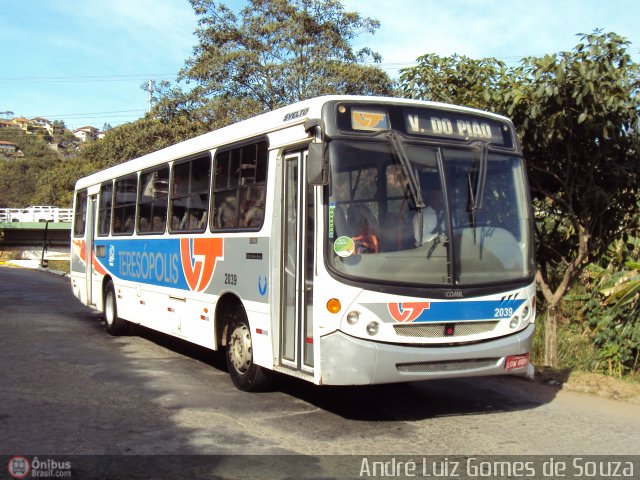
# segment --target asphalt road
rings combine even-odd
[[[515,455],[634,455],[640,453],[640,408],[634,405],[578,394],[516,378],[493,377],[352,388],[317,387],[295,379],[281,378],[273,391],[256,394],[240,392],[232,386],[219,355],[143,328],[135,328],[133,335],[114,338],[106,334],[99,315],[76,302],[66,278],[32,270],[0,267],[0,455],[289,455]]]

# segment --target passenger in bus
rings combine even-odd
[[[159,216],[154,216],[152,220],[152,231],[155,232],[160,232],[164,231],[164,219]]]
[[[180,221],[178,229],[182,231],[197,230],[199,227],[200,217],[196,210],[187,210]]]
[[[196,227],[199,231],[205,228],[207,223],[207,210],[203,210],[200,214]]]
[[[232,228],[236,227],[236,201],[234,197],[229,197],[223,201],[218,208],[216,216],[216,228]]]
[[[139,219],[138,226],[138,230],[141,232],[148,232],[149,230],[149,222],[147,218],[141,216]]]
[[[262,225],[264,218],[264,206],[262,206],[258,203],[247,202],[245,205],[246,208],[242,217],[243,219],[243,226],[255,228],[255,227],[259,227]]]
[[[121,233],[122,231],[122,222],[121,218],[117,215],[114,215],[113,222],[113,233]]]
[[[125,222],[123,232],[133,232],[135,224],[134,216],[130,214],[127,218]]]

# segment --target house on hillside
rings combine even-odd
[[[11,122],[13,121],[0,119],[0,128],[8,128],[13,126],[13,123]]]
[[[29,119],[22,117],[17,117],[13,119],[12,120],[12,124],[17,126],[26,133],[32,133],[34,129]]]
[[[22,156],[22,152],[19,149],[18,145],[12,142],[4,141],[0,140],[0,156],[7,157],[11,157]]]
[[[63,134],[64,132],[62,125],[58,125],[51,121],[42,117],[36,117],[31,119],[31,124],[38,128],[43,129],[49,136],[53,136],[55,134]]]
[[[94,140],[98,138],[99,131],[97,128],[90,126],[86,126],[80,128],[73,131],[74,136],[75,136],[83,142],[89,141],[90,140]]]

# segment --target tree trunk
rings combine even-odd
[[[558,309],[556,305],[549,305],[547,308],[547,313],[545,323],[545,366],[550,367],[557,368],[558,366],[557,331],[557,315]]]

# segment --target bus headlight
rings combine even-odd
[[[366,326],[366,330],[367,332],[370,336],[374,336],[378,333],[379,329],[379,325],[377,322],[373,321]]]
[[[359,313],[356,311],[353,311],[349,312],[346,318],[348,324],[350,325],[354,325],[358,322],[359,318]]]
[[[520,319],[517,315],[512,318],[509,327],[510,325],[510,328],[514,329],[518,326],[520,322]]]

